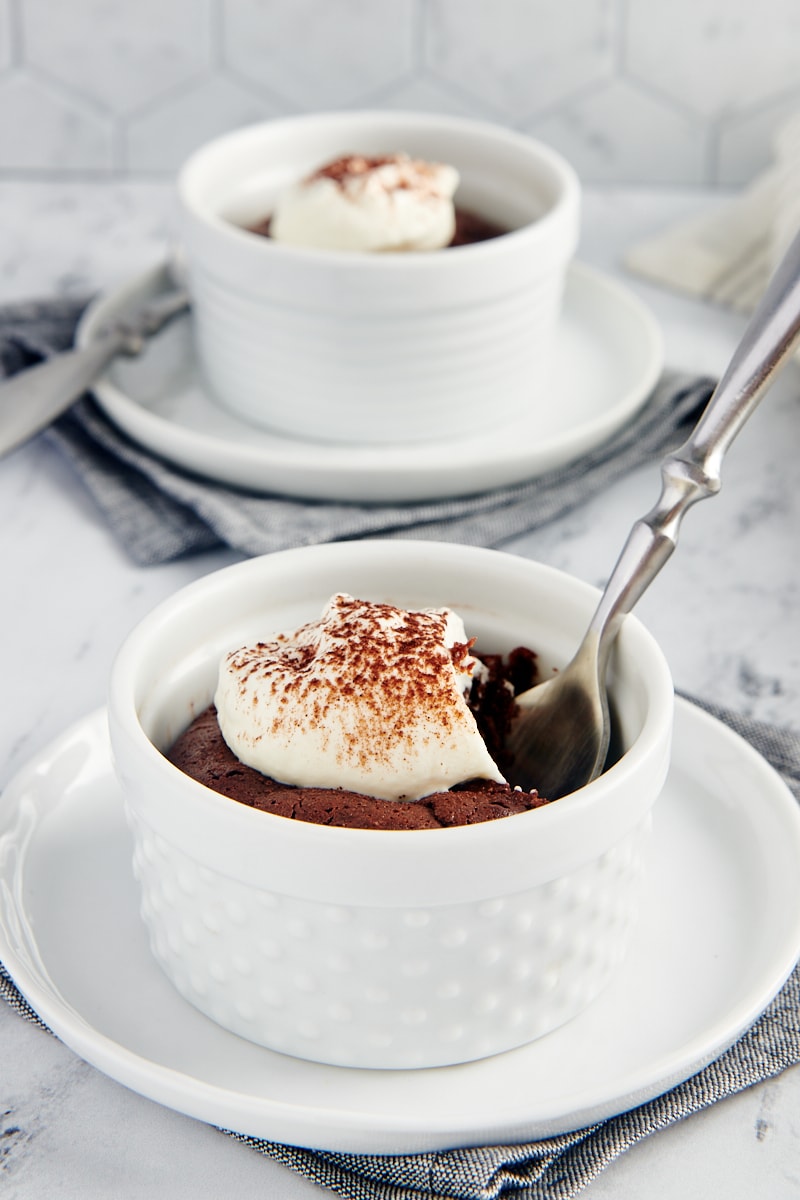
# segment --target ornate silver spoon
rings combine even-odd
[[[507,742],[516,763],[512,781],[554,800],[577,790],[601,773],[607,756],[610,733],[609,707],[605,680],[610,651],[623,620],[674,551],[682,518],[691,505],[716,493],[721,485],[720,468],[725,453],[800,339],[800,238],[798,234],[768,285],[725,372],[687,442],[661,462],[662,492],[657,504],[633,526],[584,637],[573,659],[558,675],[517,697],[519,709]]]

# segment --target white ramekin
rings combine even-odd
[[[566,272],[579,232],[579,183],[571,167],[554,151],[527,137],[487,123],[424,114],[357,112],[294,117],[260,124],[225,135],[198,150],[181,169],[178,191],[198,354],[209,384],[223,405],[251,423],[296,436],[339,442],[390,443],[474,433],[548,401],[547,372]],[[367,254],[313,250],[281,245],[241,228],[269,213],[278,191],[323,163],[347,152],[389,153],[401,150],[429,160],[448,161],[461,171],[458,201],[513,231],[480,244],[427,253]]]
[[[554,569],[499,552],[447,544],[377,541],[304,548],[255,559],[210,575],[160,605],[130,635],[113,665],[109,712],[113,754],[135,843],[134,865],[154,955],[181,995],[221,1025],[250,1040],[299,1057],[356,1067],[425,1067],[473,1060],[521,1045],[570,1020],[596,996],[623,957],[636,915],[651,809],[668,771],[673,701],[670,671],[654,639],[634,617],[626,618],[612,663],[611,680],[625,753],[605,774],[584,789],[541,809],[484,824],[448,829],[395,832],[324,827],[267,814],[225,798],[187,777],[160,753],[211,699],[220,655],[227,649],[317,617],[329,595],[338,590],[407,607],[449,605],[462,615],[480,650],[505,651],[522,642],[540,651],[546,671],[568,659],[597,601],[595,589]]]

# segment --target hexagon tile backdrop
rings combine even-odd
[[[283,114],[324,109],[366,107],[441,111],[490,119],[538,135],[568,154],[586,182],[728,186],[750,180],[771,158],[771,133],[800,106],[800,2],[793,0],[557,0],[135,0],[0,0],[0,178],[152,178],[170,176],[196,145],[232,127]]]

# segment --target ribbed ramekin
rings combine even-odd
[[[225,406],[253,424],[297,436],[341,442],[380,443],[424,440],[477,432],[548,401],[547,376],[567,266],[575,250],[579,228],[579,185],[574,171],[558,154],[535,140],[491,124],[423,114],[356,112],[295,117],[256,125],[225,135],[197,151],[180,171],[179,196],[199,359],[213,391]],[[344,152],[387,153],[402,150],[426,159],[451,162],[462,174],[458,201],[511,231],[487,242],[440,251],[385,254],[322,251],[281,245],[244,228],[268,212],[282,187]]]

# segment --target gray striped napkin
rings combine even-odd
[[[146,566],[226,544],[250,556],[301,545],[369,537],[409,536],[496,547],[566,512],[642,463],[660,458],[686,437],[711,393],[712,381],[667,371],[637,416],[606,443],[565,467],[535,479],[471,496],[420,503],[369,504],[310,501],[247,492],[197,477],[146,451],[117,430],[88,396],[83,398],[45,434],[67,455],[119,541],[136,563]],[[71,344],[74,328],[86,301],[64,299],[0,308],[0,375],[10,375]]]

